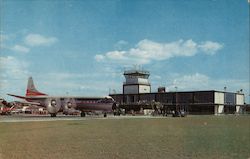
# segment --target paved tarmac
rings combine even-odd
[[[167,118],[165,117],[160,116],[154,117],[156,116],[142,115],[138,115],[134,116],[128,115],[122,116],[124,115],[119,116],[109,115],[105,118],[104,119],[103,115],[92,115],[88,116],[88,115],[85,117],[75,116],[57,115],[57,117],[50,117],[50,115],[29,115],[24,114],[20,115],[14,115],[4,116],[6,115],[0,116],[0,123],[3,122],[27,122],[46,121],[57,121],[76,120],[88,120],[103,119],[101,120],[110,119],[127,119],[146,118]]]

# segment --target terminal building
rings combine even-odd
[[[177,111],[181,109],[186,111],[189,114],[216,114],[214,115],[223,114],[230,114],[241,113],[245,110],[244,95],[242,92],[232,92],[212,90],[194,91],[184,91],[166,92],[164,87],[158,88],[158,92],[151,92],[151,85],[149,79],[150,74],[148,71],[135,69],[131,70],[124,71],[125,82],[123,84],[123,94],[110,94],[119,105],[127,111],[133,110],[134,111],[139,111],[143,109],[153,109],[152,103],[160,103],[163,109],[168,112]]]

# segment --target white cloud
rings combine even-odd
[[[98,61],[107,61],[115,63],[136,64],[145,64],[149,63],[154,60],[159,60],[157,61],[166,60],[173,57],[182,56],[187,56],[185,57],[197,55],[195,54],[199,53],[214,54],[223,47],[222,45],[216,42],[209,41],[203,42],[199,44],[195,42],[191,39],[185,41],[183,40],[176,41],[168,43],[160,43],[145,39],[140,41],[139,41],[137,45],[133,48],[130,49],[126,51],[116,51],[118,50],[108,52],[102,55],[96,55],[95,58]]]
[[[176,87],[181,90],[194,90],[207,89],[209,86],[209,82],[210,78],[208,76],[198,73],[194,73],[196,74],[186,75],[180,76],[173,79],[171,85],[168,86],[168,89],[172,89],[172,91]]]
[[[125,56],[126,52],[124,51],[114,51],[106,53],[106,57],[112,60],[112,59],[115,60],[124,60],[127,58]]]
[[[16,45],[10,49],[17,52],[27,53],[31,50],[30,49],[24,46],[20,45]]]
[[[59,40],[55,37],[46,37],[42,35],[38,34],[28,34],[24,39],[24,41],[26,45],[34,47],[35,46],[49,46],[57,42]]]
[[[21,61],[18,59],[12,56],[8,56],[6,57],[0,57],[0,89],[0,96],[4,97],[5,98],[11,98],[7,96],[6,93],[14,93],[22,95],[24,95],[25,92],[26,82],[29,72],[28,69],[28,63],[25,61]],[[25,83],[23,86],[24,81]]]
[[[128,45],[128,42],[123,40],[121,40],[117,42],[114,46],[114,48],[120,50],[124,48],[124,47]]]
[[[199,45],[199,48],[203,51],[208,54],[215,54],[216,52],[217,51],[221,49],[222,47],[223,49],[223,45],[215,42],[209,41],[205,41],[207,42],[204,42]]]
[[[158,75],[155,75],[151,78],[158,80],[162,79],[162,77]]]
[[[96,55],[94,56],[96,57],[94,57],[96,61],[98,61],[99,62],[104,60],[105,58],[105,56],[98,54]]]
[[[23,77],[27,77],[28,71],[27,72],[28,64],[26,61],[21,61],[16,58],[12,56],[8,56],[6,57],[0,57],[0,69],[1,73],[0,76],[3,79],[7,77],[8,78],[10,77],[14,79],[18,79]]]
[[[43,46],[49,46],[57,42],[58,40],[57,38],[53,37],[46,37],[42,35],[38,34],[28,34],[28,35],[24,37],[24,41],[23,41],[26,46],[21,45],[19,44],[15,44],[11,46],[11,45],[7,43],[13,40],[14,41],[15,41],[16,35],[12,34],[6,35],[1,33],[0,36],[0,48],[2,49],[6,49],[11,50],[17,52],[26,53],[30,52],[30,48],[28,47]]]

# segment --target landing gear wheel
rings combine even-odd
[[[107,113],[104,113],[104,118],[107,117]]]
[[[81,117],[85,117],[86,116],[85,112],[81,112]]]
[[[116,111],[115,116],[120,116],[120,114],[121,113],[117,112]]]
[[[54,113],[50,115],[52,116],[50,117],[56,117],[56,114]]]

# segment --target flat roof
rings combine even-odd
[[[139,93],[142,94],[160,94],[175,93],[188,93],[203,92],[213,92],[228,93],[232,93],[237,94],[244,95],[244,93],[232,92],[223,91],[213,90],[200,90],[196,91],[176,91],[162,92],[158,92],[144,93]],[[109,94],[112,95],[139,95],[137,94]]]

